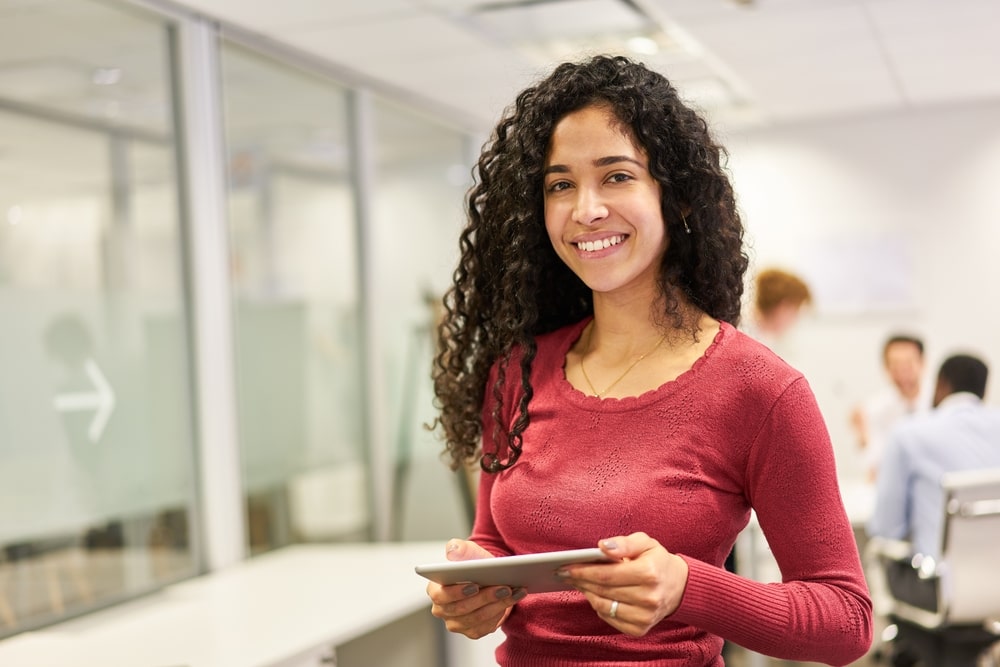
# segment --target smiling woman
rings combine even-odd
[[[724,639],[778,658],[845,664],[865,653],[871,641],[871,607],[851,527],[841,504],[829,436],[806,380],[762,345],[736,330],[747,260],[742,244],[743,228],[722,163],[724,152],[664,77],[623,57],[598,57],[559,66],[549,77],[520,94],[483,151],[468,206],[469,222],[461,237],[462,256],[446,301],[434,379],[445,437],[455,467],[478,458],[482,469],[473,535],[447,543],[448,558],[455,561],[599,546],[609,562],[566,565],[558,573],[573,590],[529,596],[531,589],[516,585],[428,584],[433,612],[450,631],[476,638],[502,628],[506,638],[495,654],[502,667],[540,664],[566,666],[627,665],[720,667]],[[783,574],[782,584],[757,584],[725,570],[722,564],[754,509]]]

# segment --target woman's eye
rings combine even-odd
[[[615,173],[610,175],[608,179],[611,182],[616,183],[620,183],[628,181],[632,179],[631,175],[624,173]]]
[[[550,184],[547,188],[547,192],[559,192],[564,190],[568,188],[569,184],[564,181],[558,181]]]

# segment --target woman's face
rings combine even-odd
[[[608,293],[650,288],[655,285],[659,264],[668,244],[660,201],[660,186],[649,173],[647,157],[605,107],[591,106],[569,114],[560,120],[554,130],[544,172],[544,210],[546,229],[556,253],[583,282],[596,292]]]

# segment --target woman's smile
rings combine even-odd
[[[573,242],[576,245],[581,256],[587,259],[594,259],[607,256],[618,250],[620,245],[624,243],[629,235],[621,234],[613,234],[611,235],[603,235],[593,238],[580,239]]]

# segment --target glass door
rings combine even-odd
[[[222,51],[226,136],[229,165],[229,216],[235,298],[239,429],[252,554],[295,542],[368,539],[371,535],[368,462],[364,436],[358,237],[349,159],[347,91],[334,83],[252,53],[234,44],[224,44]]]
[[[191,390],[170,75],[171,29],[157,18],[82,0],[0,4],[0,315],[0,637],[141,593],[194,573],[197,567],[191,530],[194,496]]]

